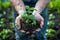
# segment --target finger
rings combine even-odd
[[[18,29],[22,28],[21,27],[20,22],[20,17],[18,16],[15,21],[15,25],[17,28]]]
[[[39,28],[35,30],[37,31],[38,32],[42,29]]]
[[[19,17],[20,21],[22,21],[23,20],[21,16],[22,15],[17,16]]]
[[[31,32],[26,32],[26,34],[29,34]]]
[[[40,26],[42,28],[44,24],[44,21],[41,21]]]
[[[20,32],[25,33],[25,31],[24,30],[20,30]]]

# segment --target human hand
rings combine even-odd
[[[24,30],[20,30],[21,28],[21,23],[20,25],[21,21],[23,21],[22,17],[20,16],[22,15],[20,15],[16,17],[15,24],[16,27],[20,32],[25,33],[25,31]]]
[[[36,13],[37,14],[34,14],[36,19],[40,24],[40,28],[42,28],[44,24],[44,19],[40,14]],[[39,29],[35,30],[37,31],[41,30]]]

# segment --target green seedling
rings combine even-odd
[[[36,22],[35,17],[36,16],[32,15],[32,11],[35,9],[33,7],[25,6],[26,10],[26,12],[24,13],[22,13],[22,17],[25,21],[25,23],[29,24],[36,25]]]
[[[21,15],[23,19],[23,22],[21,22],[21,26],[22,26],[20,30],[23,30],[27,32],[33,33],[37,32],[36,31],[36,29],[41,28],[38,26],[40,26],[38,22],[36,21],[35,17],[32,13],[32,12],[34,9],[34,7],[25,6],[26,12],[25,13],[21,13],[23,14]],[[35,31],[35,32],[34,32],[34,31]]]

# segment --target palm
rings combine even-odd
[[[36,20],[39,22],[41,27],[44,25],[44,19],[40,14],[36,14],[38,15],[35,15]]]

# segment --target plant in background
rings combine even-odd
[[[51,1],[48,7],[58,11],[60,14],[60,0],[51,0]]]
[[[53,29],[47,29],[46,32],[46,36],[50,38],[54,37],[56,35],[56,31]]]
[[[9,1],[2,3],[2,7],[7,8],[9,8],[11,6]]]
[[[55,20],[55,14],[54,16],[52,12],[50,15],[49,13],[49,17],[48,20],[49,18],[48,25],[51,26],[55,25],[54,18]]]
[[[11,4],[9,0],[0,0],[0,10],[4,9],[2,8],[7,8],[11,7]]]
[[[12,31],[8,29],[2,29],[4,30],[0,32],[0,36],[2,36],[2,39],[6,39],[10,36],[7,34],[12,33]]]
[[[2,4],[1,0],[0,1],[0,10],[2,9],[1,2]]]
[[[11,5],[10,3],[9,0],[0,0],[0,37],[1,37],[1,40],[6,40],[6,39],[9,39],[9,40],[13,38],[14,39],[13,37],[14,35],[12,35],[14,33],[12,32],[13,30],[10,29],[13,29],[13,27],[14,26],[12,20],[11,10],[9,8],[11,8]],[[9,17],[8,17],[9,16]],[[9,38],[10,38],[10,39]]]

